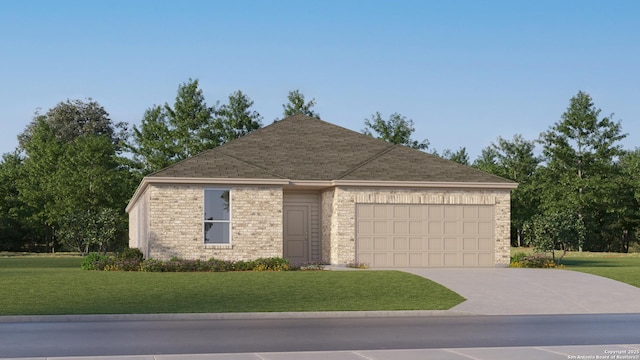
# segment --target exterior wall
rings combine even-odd
[[[426,189],[372,188],[338,187],[331,191],[324,192],[322,197],[323,223],[323,229],[330,229],[330,233],[324,235],[323,242],[330,242],[330,251],[327,257],[332,264],[346,264],[355,261],[356,213],[356,203],[403,204],[463,204],[494,205],[495,239],[495,266],[508,266],[510,259],[510,190],[462,190]]]
[[[309,206],[309,214],[310,218],[309,229],[309,262],[317,262],[321,260],[321,230],[320,211],[319,206],[320,202],[319,197],[320,196],[318,192],[298,192],[284,191],[284,204],[304,204]]]
[[[333,226],[334,221],[333,216],[333,210],[335,190],[332,188],[322,192],[321,195],[321,246],[322,252],[321,261],[334,264],[338,263],[337,258],[332,258],[333,253],[337,255],[337,250],[334,246],[336,242],[332,242]]]
[[[148,191],[145,191],[140,197],[138,201],[129,213],[129,247],[140,249],[145,256],[148,256],[149,222],[149,200]]]
[[[185,259],[206,259],[215,258],[223,260],[249,260],[261,257],[282,256],[282,189],[278,187],[246,186],[214,187],[231,189],[231,244],[204,244],[203,216],[204,190],[213,186],[195,185],[150,185],[147,190],[149,194],[149,251],[147,257],[166,260],[174,256]]]

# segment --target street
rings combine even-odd
[[[182,354],[356,350],[454,348],[577,345],[631,344],[640,342],[640,314],[617,314],[613,315],[546,315],[524,316],[448,316],[360,318],[304,319],[130,321],[0,323],[0,358],[25,357],[98,356],[162,354]]]

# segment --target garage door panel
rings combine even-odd
[[[452,235],[457,234],[459,233],[458,224],[457,222],[447,221],[446,220],[443,224],[444,231],[443,234],[448,235]]]
[[[429,253],[427,254],[428,258],[428,266],[431,267],[442,267],[444,266],[443,259],[443,254],[441,253]]]
[[[477,254],[473,253],[463,253],[462,255],[463,259],[463,263],[462,266],[465,267],[477,267]]]
[[[443,247],[444,240],[441,238],[427,238],[428,246],[427,250],[432,251],[439,251],[443,250],[444,246]]]
[[[394,237],[393,240],[393,246],[392,250],[395,251],[405,251],[409,250],[409,242],[408,238],[398,237]]]
[[[477,234],[478,232],[478,223],[474,221],[475,222],[464,222],[463,225],[463,234]]]
[[[357,204],[356,260],[372,267],[494,267],[494,232],[493,206],[483,205],[431,205],[413,204],[409,205],[365,204]]]
[[[393,234],[396,235],[405,235],[409,234],[409,226],[408,221],[393,221]]]
[[[478,238],[478,250],[488,252],[493,252],[494,248],[493,240],[490,238]]]
[[[464,237],[463,242],[462,250],[467,251],[475,251],[479,250],[478,247],[478,239],[474,238],[465,238]]]
[[[417,238],[411,237],[413,238],[409,238],[409,249],[412,251],[416,251],[421,252],[426,249],[425,248],[424,243],[424,239],[422,238]]]
[[[444,246],[444,250],[453,251],[458,250],[458,244],[459,240],[456,238],[444,238],[443,241]]]
[[[427,234],[430,235],[441,235],[444,233],[443,230],[443,225],[442,221],[429,221],[428,223],[428,227]]]
[[[478,234],[483,235],[492,235],[494,232],[494,227],[492,222],[486,221],[481,221],[483,222],[478,222]]]
[[[422,235],[425,231],[424,227],[424,223],[421,221],[410,221],[409,224],[409,234],[416,235]]]
[[[458,255],[457,253],[444,253],[443,256],[443,266],[446,267],[457,267],[459,266]]]

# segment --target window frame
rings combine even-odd
[[[231,229],[232,219],[232,188],[220,188],[217,187],[213,188],[203,188],[203,197],[202,204],[203,204],[201,217],[202,225],[203,244],[208,247],[228,247],[232,245],[232,233]],[[206,220],[206,209],[207,191],[229,191],[228,220]],[[206,231],[206,225],[214,223],[227,223],[229,227],[228,228],[228,241],[226,242],[214,243],[216,242],[207,242]]]

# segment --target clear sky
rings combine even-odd
[[[0,0],[0,153],[11,152],[17,145],[16,136],[26,127],[39,107],[43,112],[64,100],[93,98],[108,110],[112,120],[138,125],[147,107],[173,101],[179,84],[197,77],[208,103],[225,102],[229,93],[240,89],[255,101],[254,108],[264,116],[264,125],[281,116],[288,90],[299,89],[308,99],[315,98],[322,119],[360,132],[364,127],[364,119],[379,110],[385,119],[395,111],[415,121],[414,139],[428,139],[435,150],[467,148],[472,160],[498,136],[510,138],[516,133],[532,140],[558,120],[578,90],[589,92],[604,116],[612,113],[629,135],[622,145],[630,150],[640,145],[640,1],[633,0],[437,1],[312,0],[282,1],[278,0],[188,1],[140,0],[65,1]]]

